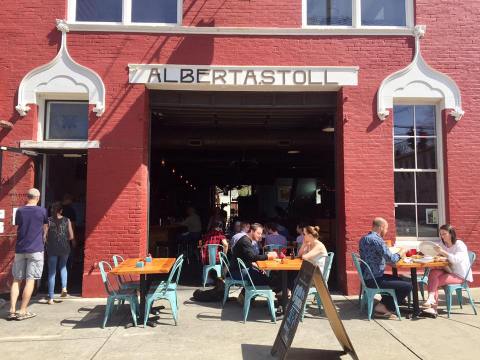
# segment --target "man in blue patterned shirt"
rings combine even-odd
[[[362,271],[367,287],[376,287],[375,280],[380,288],[394,289],[398,303],[401,304],[411,291],[412,287],[411,283],[393,275],[384,274],[385,266],[385,262],[396,263],[404,256],[406,249],[401,249],[398,254],[393,254],[387,247],[383,238],[386,234],[388,230],[388,224],[385,219],[378,217],[373,220],[372,229],[369,233],[361,238],[360,243],[360,256],[369,266],[374,276],[362,265]],[[375,306],[375,315],[390,318],[395,310],[393,298],[387,295],[382,295],[382,301]]]

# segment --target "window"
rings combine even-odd
[[[406,11],[405,0],[361,0],[361,15],[362,25],[385,26],[406,26]]]
[[[307,20],[307,25],[343,25],[352,26],[352,0],[307,0],[307,7],[308,11]]]
[[[69,0],[69,11],[70,18],[77,22],[109,22],[129,24],[136,23],[175,24],[179,22],[178,18],[181,13],[181,6],[182,0]]]
[[[424,238],[437,237],[439,218],[439,188],[438,184],[439,172],[438,166],[436,106],[430,105],[398,105],[393,107],[394,125],[394,181],[395,203],[395,214],[397,237]]]
[[[347,26],[356,28],[363,27],[404,27],[408,26],[413,27],[413,0],[303,0],[304,26]]]
[[[48,101],[45,125],[45,140],[87,140],[88,136],[88,102]]]

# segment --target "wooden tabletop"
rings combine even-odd
[[[129,258],[123,262],[118,265],[118,267],[112,269],[111,273],[116,275],[135,274],[139,275],[144,274],[154,274],[169,273],[175,262],[177,258],[153,258],[151,263],[145,263],[145,267],[136,267],[136,263],[142,259],[138,258]]]
[[[300,270],[303,260],[299,258],[292,260],[289,257],[285,258],[283,264],[279,261],[273,260],[258,261],[256,262],[260,270],[272,270],[274,271],[279,270],[289,270],[291,271],[296,270]]]
[[[435,268],[444,267],[449,265],[448,261],[440,261],[424,263],[415,262],[407,263],[402,259],[397,262],[398,263],[392,264],[388,264],[391,266],[395,268],[409,268],[407,269],[414,268]]]

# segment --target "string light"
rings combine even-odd
[[[175,174],[175,170],[176,169],[172,168],[172,173]]]
[[[161,161],[161,165],[164,166],[165,166],[165,161],[163,158]]]

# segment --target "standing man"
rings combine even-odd
[[[48,226],[48,219],[46,209],[37,206],[40,198],[40,193],[38,189],[33,188],[27,191],[27,204],[17,210],[15,217],[15,223],[17,226],[17,238],[15,252],[15,258],[12,270],[14,280],[11,287],[11,300],[10,311],[8,317],[9,320],[25,320],[36,316],[36,314],[28,311],[27,309],[35,284],[35,280],[41,279],[43,270],[44,256],[44,247]],[[20,290],[22,280],[26,281],[22,296],[21,306],[19,312],[16,312],[16,305]]]
[[[368,287],[376,287],[375,280],[380,288],[394,289],[398,303],[401,304],[411,291],[412,287],[411,283],[393,275],[384,274],[385,266],[386,262],[392,263],[396,263],[405,255],[406,249],[401,249],[398,254],[393,254],[387,247],[385,243],[384,238],[388,230],[388,224],[386,220],[380,217],[373,219],[372,230],[360,239],[360,256],[369,266],[373,274],[374,279],[368,270],[362,266],[363,276]],[[395,310],[394,302],[391,296],[382,295],[382,300],[374,308],[375,315],[380,317],[392,319],[397,317],[393,314]]]

